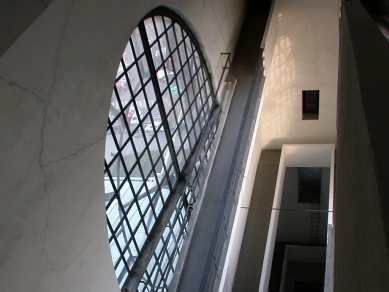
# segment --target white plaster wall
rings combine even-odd
[[[336,139],[336,99],[337,93],[339,4],[338,0],[319,1],[315,0],[278,0],[274,6],[273,22],[278,28],[270,70],[266,71],[267,78],[265,90],[263,111],[261,118],[260,128],[262,145],[264,149],[280,149],[285,143],[334,143]],[[302,120],[302,90],[316,90],[320,90],[320,106],[319,121]],[[275,32],[269,28],[269,34]]]
[[[244,14],[244,0],[218,0],[208,1],[172,0],[168,1],[104,0],[57,0],[52,2],[0,58],[0,146],[0,291],[119,291],[113,268],[108,244],[105,217],[103,179],[103,164],[106,123],[112,87],[118,63],[127,40],[136,24],[149,11],[160,4],[167,4],[172,7],[188,21],[201,43],[213,74],[218,74],[220,52],[233,51]]]

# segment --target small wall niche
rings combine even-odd
[[[305,120],[318,120],[319,118],[319,90],[303,90],[302,93],[302,119]]]

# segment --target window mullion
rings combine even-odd
[[[160,112],[162,124],[165,129],[166,140],[170,151],[173,164],[177,174],[179,174],[179,166],[176,154],[172,137],[170,133],[170,128],[168,123],[167,116],[163,103],[163,100],[158,80],[156,72],[154,68],[154,64],[149,44],[145,27],[144,23],[143,21],[139,23],[139,30],[148,66],[155,93],[157,104]]]

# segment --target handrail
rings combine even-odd
[[[219,80],[217,88],[215,94],[216,98],[218,95],[218,94],[222,80],[223,80],[224,74],[226,70],[226,69],[230,70],[231,61],[230,58],[231,54],[230,52],[228,53],[221,53],[221,55],[228,55],[225,65],[221,68],[223,68],[222,74]]]

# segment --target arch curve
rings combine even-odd
[[[128,42],[118,67],[110,106],[106,139],[104,178],[108,233],[113,263],[120,288],[131,287],[143,291],[167,290],[171,280],[189,220],[193,204],[200,189],[203,168],[207,163],[211,142],[210,137],[205,145],[198,143],[203,137],[211,114],[215,106],[215,99],[209,72],[199,44],[190,29],[178,14],[166,7],[158,7],[146,15],[134,30]],[[197,163],[188,163],[195,158]]]

